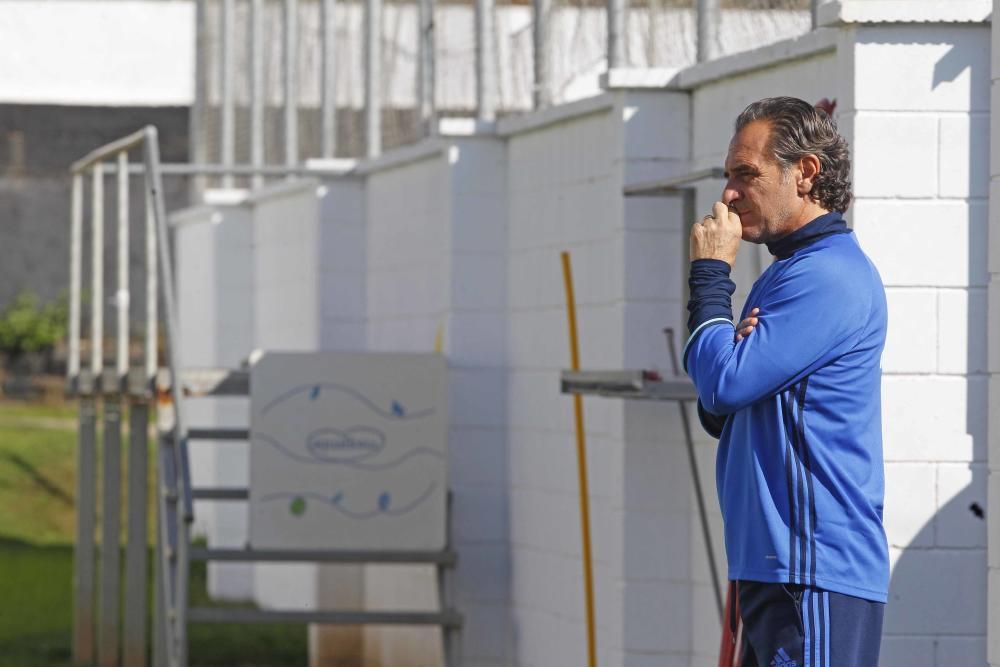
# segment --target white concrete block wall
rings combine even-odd
[[[268,350],[318,350],[320,337],[319,280],[319,209],[320,183],[314,179],[302,179],[270,185],[252,196],[254,236],[255,285],[255,343],[258,348]]]
[[[498,667],[509,664],[509,519],[508,514],[506,326],[507,276],[506,148],[501,140],[488,136],[477,138],[451,138],[448,159],[450,210],[450,301],[442,348],[448,357],[451,379],[451,427],[449,435],[449,466],[454,508],[452,538],[460,557],[456,575],[456,601],[465,616],[462,664],[478,667]]]
[[[988,248],[987,317],[985,329],[989,332],[987,356],[987,369],[989,378],[987,411],[989,416],[987,436],[988,448],[988,471],[987,475],[988,495],[987,515],[989,519],[988,542],[987,660],[990,666],[1000,665],[1000,521],[996,521],[1000,513],[1000,419],[996,419],[1000,412],[1000,198],[1000,104],[996,104],[1000,94],[1000,21],[995,21],[992,26],[991,43],[991,102],[990,127],[990,196],[988,221]],[[1000,1],[993,0],[994,16],[1000,16]]]
[[[443,338],[446,329],[450,287],[450,254],[451,198],[448,150],[442,145],[415,160],[374,169],[366,178],[365,201],[367,236],[366,258],[367,278],[367,348],[373,351],[399,351],[432,352]],[[365,607],[370,608],[433,608],[436,601],[434,570],[426,566],[369,566],[365,575]],[[364,630],[365,657],[370,664],[385,665],[437,664],[441,662],[440,635],[436,629],[393,627],[372,627]],[[453,383],[450,410],[453,417],[457,412]]]
[[[624,362],[623,289],[624,262],[622,185],[624,148],[621,97],[609,97],[605,106],[585,115],[569,115],[552,125],[519,132],[508,137],[508,325],[508,392],[511,605],[513,665],[552,666],[587,664],[578,491],[572,400],[558,393],[559,370],[569,366],[568,334],[559,251],[571,252],[579,323],[581,364],[586,367],[621,368]],[[619,573],[621,525],[607,509],[622,472],[623,403],[598,399],[585,400],[592,516],[598,657],[600,664],[615,664],[623,651],[623,588]]]
[[[883,665],[980,665],[986,661],[986,523],[972,508],[987,508],[987,246],[989,29],[986,25],[860,25],[844,30],[838,47],[842,70],[855,79],[837,105],[840,124],[853,141],[855,199],[850,218],[860,242],[879,268],[887,290],[890,324],[883,364],[883,424],[886,471],[885,518],[893,568],[884,632]]]
[[[253,270],[251,212],[246,205],[197,207],[173,216],[177,275],[182,363],[188,367],[236,368],[253,347]],[[248,483],[247,450],[245,443],[215,441],[191,443],[192,482],[199,487],[243,487]],[[231,503],[198,502],[195,508],[197,531],[206,535],[211,547],[239,547],[245,544],[247,525],[245,506]],[[214,426],[245,427],[248,419],[248,400],[232,399],[194,399],[186,402],[187,418],[191,426],[209,427]],[[252,595],[252,569],[249,565],[210,563],[208,575],[209,594],[220,599],[249,599]]]

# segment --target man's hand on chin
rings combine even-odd
[[[715,259],[727,262],[730,266],[734,266],[739,246],[742,236],[742,228],[739,216],[729,209],[727,205],[721,202],[716,202],[713,206],[713,213],[692,226],[690,238],[690,261],[701,259]]]

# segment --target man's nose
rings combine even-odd
[[[740,199],[740,192],[727,184],[723,191],[721,201],[728,206],[731,206],[732,204]]]

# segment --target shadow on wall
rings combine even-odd
[[[941,165],[957,172],[967,169],[967,193],[945,191],[945,183],[939,183],[939,196],[962,196],[968,204],[968,287],[957,299],[965,310],[963,323],[943,321],[938,326],[965,332],[965,350],[964,369],[943,367],[939,350],[939,372],[965,378],[967,437],[972,440],[972,461],[935,465],[935,489],[907,489],[910,495],[934,493],[937,510],[902,551],[893,570],[883,636],[881,665],[916,667],[936,665],[982,665],[986,663],[987,559],[986,475],[986,426],[987,415],[986,388],[987,305],[985,288],[987,276],[987,200],[989,172],[989,118],[980,96],[988,95],[990,81],[988,60],[970,52],[969,44],[956,44],[935,63],[931,88],[954,81],[967,72],[970,76],[969,123],[960,141],[967,154],[967,164]],[[939,348],[947,345],[946,339],[939,339]],[[950,139],[942,134],[939,143]]]

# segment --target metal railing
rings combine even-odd
[[[152,383],[158,367],[159,297],[165,307],[165,345],[169,367],[175,372],[179,367],[177,347],[177,318],[156,127],[148,127],[93,151],[72,165],[70,284],[70,311],[67,374],[67,392],[80,401],[77,463],[78,513],[74,569],[74,628],[73,657],[76,664],[135,667],[146,664],[147,490],[149,411],[155,398]],[[175,666],[183,662],[186,566],[192,502],[179,390],[175,387],[169,409],[160,409],[157,557],[157,616],[165,622],[155,624],[168,665]],[[130,228],[130,152],[141,149],[145,214],[145,274],[146,308],[141,323],[144,329],[141,362],[133,366],[130,353],[134,323],[131,317],[129,284]],[[117,211],[117,288],[114,299],[116,315],[114,365],[106,369],[104,357],[105,163],[114,161]],[[125,560],[125,610],[120,610],[120,482],[123,409],[127,398],[129,411],[128,448],[128,518]],[[81,366],[83,304],[83,249],[87,230],[91,247],[89,369]],[[103,412],[103,471],[100,572],[96,572],[96,516],[97,420]],[[90,226],[85,230],[85,181],[90,180]]]

